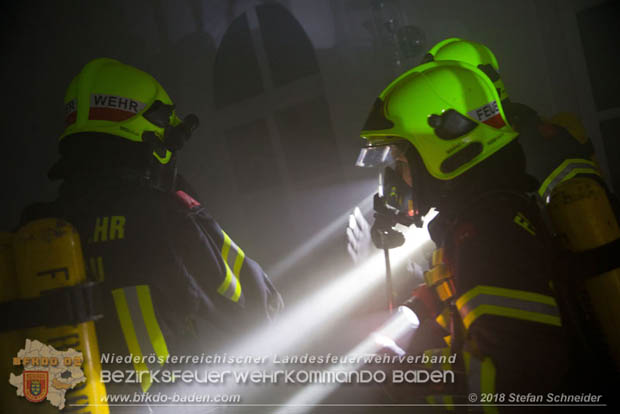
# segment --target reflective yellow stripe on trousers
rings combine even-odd
[[[234,302],[238,301],[241,295],[240,273],[244,261],[245,255],[242,249],[236,245],[226,233],[222,231],[224,239],[221,252],[221,256],[224,262],[226,270],[225,278],[218,288],[218,293]],[[233,253],[231,255],[231,249]]]
[[[470,327],[473,322],[483,315],[492,315],[525,320],[556,326],[561,326],[561,321],[556,302],[553,297],[533,292],[480,285],[470,290],[459,298],[456,303],[466,330]]]
[[[143,356],[156,355],[161,364],[153,364],[141,362],[134,362],[134,369],[142,377],[141,387],[143,392],[147,391],[152,383],[150,375],[144,372],[157,369],[169,355],[166,342],[156,317],[151,297],[149,286],[145,285],[141,285],[112,290],[112,294],[122,331],[130,354],[142,358]]]
[[[481,412],[485,414],[497,414],[498,410],[496,406],[491,403],[487,404],[481,400],[481,394],[492,395],[495,393],[495,367],[491,359],[487,357],[482,361],[468,352],[463,352],[468,385],[468,392],[476,395],[478,403],[485,405],[480,406],[474,406],[470,407],[470,412]]]
[[[448,394],[442,394],[438,395],[427,395],[425,398],[428,403],[434,405],[442,405],[446,411],[451,412],[455,411],[454,400],[452,395]],[[450,357],[450,348],[446,347],[444,348],[431,349],[423,352],[424,354],[430,357],[434,356],[441,357]],[[441,370],[446,371],[452,369],[450,362],[442,363],[430,363],[425,364],[427,370]]]

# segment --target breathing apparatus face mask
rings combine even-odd
[[[377,195],[383,205],[375,203],[375,209],[379,215],[389,213],[395,217],[396,222],[408,226],[414,223],[417,227],[422,227],[422,217],[429,209],[421,209],[419,200],[416,196],[421,195],[420,189],[422,185],[415,171],[419,169],[411,165],[409,154],[415,152],[408,142],[399,142],[394,144],[362,148],[355,165],[365,167],[382,167],[382,171],[379,175],[379,190]]]
[[[379,195],[384,198],[387,205],[395,209],[400,213],[412,217],[414,216],[412,189],[403,178],[399,170],[399,166],[386,166],[381,174],[379,174]]]

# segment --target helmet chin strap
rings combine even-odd
[[[152,131],[145,131],[142,135],[142,140],[150,146],[156,154],[163,158],[166,156],[166,152],[169,151],[173,153],[181,149],[190,138],[192,134],[199,126],[199,120],[197,116],[193,114],[188,114],[181,123],[175,126],[166,126],[164,132],[164,136],[162,140]]]
[[[150,185],[158,189],[165,191],[174,191],[176,184],[177,169],[176,164],[176,152],[181,149],[190,138],[192,134],[199,126],[199,119],[195,114],[190,114],[185,117],[181,123],[175,126],[166,126],[163,139],[161,140],[151,131],[145,131],[142,136],[143,141],[149,145],[153,151],[162,158],[166,156],[166,152],[170,151],[172,155],[168,163],[162,164],[153,156],[151,160],[151,165],[149,172]]]

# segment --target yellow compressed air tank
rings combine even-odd
[[[598,247],[620,238],[620,230],[605,190],[598,181],[590,177],[583,176],[569,179],[557,185],[551,192],[548,207],[548,211],[555,230],[569,249],[578,252]],[[617,368],[620,369],[620,267],[609,272],[589,278],[583,284],[592,305],[592,310],[601,328],[610,353],[615,362]]]
[[[58,219],[42,219],[30,222],[20,228],[13,237],[13,248],[19,297],[23,299],[39,297],[43,293],[49,290],[72,286],[86,282],[85,268],[79,236],[73,225]],[[71,408],[71,412],[78,413],[109,414],[109,409],[104,399],[106,395],[105,385],[100,382],[101,364],[94,322],[88,321],[74,325],[68,325],[49,328],[43,326],[25,330],[25,338],[38,340],[59,350],[73,349],[83,353],[82,369],[87,379],[86,382],[78,384],[74,389],[67,391],[65,398],[67,407]],[[80,407],[71,404],[98,404]]]
[[[17,331],[10,332],[0,332],[0,413],[7,414],[15,412],[19,412],[20,404],[19,400],[16,396],[16,389],[8,382],[9,376],[13,369],[12,359],[23,346],[24,340],[23,334]],[[7,302],[17,299],[19,295],[17,285],[17,278],[15,272],[13,252],[12,246],[13,234],[6,232],[0,232],[0,302]],[[12,315],[2,315],[3,318],[10,318]]]

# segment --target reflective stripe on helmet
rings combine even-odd
[[[506,125],[506,123],[502,117],[499,109],[497,101],[494,100],[478,108],[476,108],[468,112],[469,116],[479,121],[496,128],[500,128]]]
[[[221,256],[224,262],[226,270],[225,278],[218,288],[218,293],[234,302],[238,302],[241,294],[240,272],[245,258],[245,254],[241,248],[236,245],[226,233],[222,230],[223,238],[223,243],[221,251]],[[229,254],[232,249],[235,254]]]
[[[129,353],[136,357],[133,362],[135,371],[139,373],[142,391],[147,392],[153,382],[147,371],[157,369],[156,364],[148,364],[143,361],[143,356],[156,355],[161,366],[169,355],[165,339],[156,318],[148,284],[111,290],[117,314]]]
[[[65,128],[75,122],[77,118],[77,101],[76,99],[72,99],[72,100],[66,103],[65,106]]]
[[[145,103],[129,98],[115,95],[97,94],[90,94],[90,104],[88,118],[90,120],[124,121],[135,116],[146,107]]]
[[[567,159],[563,162],[547,177],[539,188],[538,193],[543,200],[547,202],[550,195],[554,188],[561,183],[579,174],[592,174],[600,176],[598,169],[595,162],[585,159],[575,158],[577,159]]]
[[[488,286],[477,286],[463,295],[457,300],[456,304],[466,330],[482,315],[492,315],[525,320],[557,326],[561,326],[561,320],[555,299],[550,296],[532,292]]]

